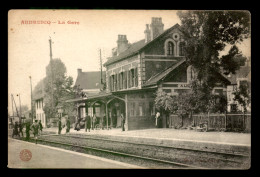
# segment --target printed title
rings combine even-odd
[[[75,25],[79,25],[80,23],[81,22],[75,21],[70,21],[72,20],[66,21],[59,21],[61,20],[56,21],[42,20],[22,20],[21,23],[21,25],[36,24],[49,24],[47,25],[56,24],[66,24]]]

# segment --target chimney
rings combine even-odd
[[[82,72],[82,69],[77,69],[78,73],[79,76]]]
[[[126,37],[126,35],[118,35],[117,46],[117,53],[118,55],[123,52],[128,48],[128,41]]]
[[[117,48],[116,47],[112,49],[112,57],[117,56]]]
[[[162,22],[162,18],[160,17],[152,17],[152,21],[150,25],[151,35],[151,40],[155,39],[156,37],[163,33],[164,29],[164,24]]]
[[[152,41],[151,40],[151,32],[149,28],[149,24],[146,24],[146,28],[144,32],[145,34],[145,43]]]

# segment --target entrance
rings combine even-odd
[[[117,99],[115,99],[111,101],[108,106],[109,114],[108,114],[110,119],[112,119],[111,125],[113,128],[117,128],[121,127],[121,120],[120,115],[123,114],[125,118],[125,105],[124,101]]]

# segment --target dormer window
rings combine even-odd
[[[171,42],[168,42],[167,49],[167,55],[173,55],[174,53],[174,46],[173,42],[169,41]]]

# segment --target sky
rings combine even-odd
[[[144,38],[145,25],[151,23],[151,17],[161,17],[166,30],[177,23],[181,24],[176,11],[172,10],[80,10],[11,10],[8,14],[8,112],[12,112],[11,97],[13,93],[17,107],[19,104],[19,99],[16,95],[20,93],[21,105],[28,105],[30,110],[31,98],[30,75],[32,78],[32,87],[34,88],[38,82],[46,76],[46,68],[50,59],[50,52],[49,39],[52,38],[52,50],[53,58],[60,58],[67,68],[67,75],[72,76],[75,83],[77,75],[77,69],[81,68],[83,72],[100,70],[99,51],[101,48],[103,64],[107,57],[111,56],[111,49],[117,46],[116,41],[119,34],[127,35],[127,38],[130,43],[133,43]],[[240,45],[242,51],[245,56],[250,56],[250,39]],[[27,21],[35,21],[36,24],[26,24]]]

